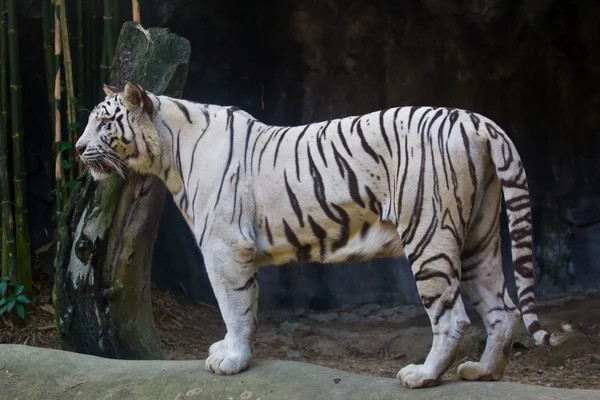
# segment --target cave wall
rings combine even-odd
[[[376,0],[372,1],[330,0],[269,0],[253,3],[236,0],[142,0],[143,25],[167,27],[192,41],[192,56],[184,99],[241,107],[266,123],[297,124],[367,112],[386,107],[405,105],[453,106],[469,109],[492,118],[506,130],[515,143],[525,164],[532,196],[537,286],[539,294],[600,288],[600,166],[594,161],[600,150],[600,2],[593,0],[525,0],[518,2],[495,0]],[[369,301],[419,303],[416,287],[405,259],[394,259],[343,265],[298,264],[260,270],[261,307],[310,308],[322,309],[359,304]],[[191,233],[168,197],[154,254],[153,281],[161,287],[183,292],[193,299],[214,303],[214,297]],[[502,222],[504,267],[511,292],[515,290],[505,217]],[[29,101],[43,108],[44,101],[33,99],[33,93],[46,91],[30,89]],[[43,172],[48,165],[35,164]],[[28,58],[43,60],[42,54]]]
[[[164,23],[193,41],[196,63],[183,96],[199,101],[236,105],[272,124],[297,124],[355,114],[398,105],[427,105],[460,107],[483,113],[504,127],[519,149],[528,174],[534,210],[537,290],[540,294],[600,288],[600,169],[594,161],[600,150],[600,82],[597,78],[600,71],[600,5],[597,1],[537,0],[506,2],[495,0],[446,1],[434,0],[408,1],[290,0],[264,3],[258,8],[226,0],[196,5],[179,1],[171,15],[178,23]],[[261,307],[331,308],[369,302],[419,302],[412,275],[404,258],[342,265],[295,264],[282,267],[267,267],[260,272]],[[205,274],[186,266],[187,260],[176,261],[189,279],[180,281],[190,296],[210,301]],[[510,290],[514,292],[514,279],[505,217],[502,222],[504,267]],[[155,270],[159,270],[164,255],[157,257]],[[198,253],[193,258],[201,263]]]

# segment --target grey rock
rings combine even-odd
[[[403,388],[398,380],[358,375],[320,366],[293,361],[276,361],[254,360],[248,370],[237,375],[229,376],[214,375],[205,370],[203,360],[171,361],[114,360],[64,351],[17,345],[0,345],[0,359],[4,365],[0,382],[3,398],[36,399],[59,398],[63,400],[76,399],[125,398],[129,400],[142,399],[256,399],[269,400],[294,399],[329,400],[333,399],[406,400],[468,399],[481,400],[559,398],[563,400],[590,400],[600,398],[600,391],[590,390],[560,389],[506,382],[471,382],[459,381],[445,382],[437,387],[416,390]]]

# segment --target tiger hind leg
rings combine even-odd
[[[488,188],[481,207],[467,238],[462,256],[462,270],[461,279],[463,286],[470,297],[477,311],[482,318],[487,332],[486,347],[479,362],[466,362],[459,365],[457,372],[459,378],[466,380],[498,380],[502,378],[511,348],[516,328],[520,320],[520,313],[511,300],[506,289],[506,285],[502,269],[502,262],[500,246],[499,220],[501,199],[499,181],[496,185],[492,183]]]
[[[403,368],[398,372],[397,377],[405,387],[412,388],[428,387],[438,385],[440,376],[446,372],[453,362],[463,337],[470,325],[460,294],[460,283],[458,277],[460,250],[455,238],[438,228],[435,235],[425,245],[426,238],[419,240],[415,238],[412,243],[405,244],[405,248],[417,285],[418,291],[430,319],[433,333],[432,346],[424,364],[419,365],[411,364]],[[427,227],[420,232],[426,233]]]

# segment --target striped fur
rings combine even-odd
[[[566,334],[545,332],[533,311],[535,305],[530,200],[524,168],[513,143],[496,124],[484,116],[460,109],[432,107],[398,107],[362,115],[290,127],[266,125],[238,108],[199,104],[147,93],[137,85],[128,82],[123,93],[106,88],[107,98],[93,110],[85,131],[76,146],[95,177],[100,180],[115,166],[109,160],[122,160],[134,170],[159,176],[165,183],[196,236],[228,331],[224,339],[211,346],[206,368],[220,374],[235,374],[249,366],[255,332],[258,290],[257,268],[299,261],[341,262],[407,255],[424,305],[429,315],[434,335],[431,351],[423,365],[408,365],[397,373],[403,384],[412,388],[435,385],[452,362],[470,322],[460,296],[461,282],[483,319],[489,335],[482,360],[459,365],[459,377],[471,380],[501,379],[520,315],[538,344],[555,346],[565,340]],[[501,266],[499,226],[502,192],[506,201],[520,312],[508,296]]]

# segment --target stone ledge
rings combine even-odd
[[[204,360],[182,361],[114,360],[57,350],[18,345],[0,345],[0,367],[4,365],[0,375],[0,399],[159,399],[171,400],[196,399],[219,400],[298,400],[303,399],[314,400],[355,399],[359,400],[450,399],[522,399],[551,400],[600,399],[600,391],[560,389],[506,382],[446,382],[438,387],[414,390],[403,388],[398,380],[387,378],[379,378],[358,375],[310,364],[288,361],[254,360],[248,370],[235,376],[218,376],[204,371]]]

